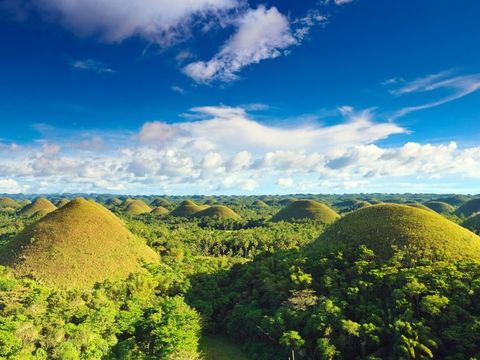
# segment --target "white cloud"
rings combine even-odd
[[[98,74],[101,74],[114,73],[115,71],[104,64],[104,63],[90,59],[83,59],[85,60],[80,60],[72,62],[72,66],[75,70],[84,71],[89,71],[94,72]]]
[[[186,91],[182,87],[175,85],[173,86],[171,86],[171,90],[178,93],[184,95]]]
[[[336,0],[334,1],[336,5],[342,5],[350,3],[354,1],[355,0]]]
[[[237,73],[244,67],[249,65],[254,64],[266,59],[271,59],[282,55],[282,51],[291,46],[297,44],[297,40],[292,33],[289,20],[274,7],[268,9],[260,5],[257,9],[251,9],[244,13],[238,21],[236,33],[226,42],[218,53],[210,61],[199,61],[188,64],[184,69],[185,74],[186,74],[198,82],[208,82],[215,79],[226,81],[234,80],[238,77]]]
[[[450,95],[444,95],[437,100],[432,101],[418,105],[411,106],[400,109],[391,117],[393,119],[401,117],[413,112],[432,108],[461,98],[480,90],[480,74],[470,74],[457,76],[453,76],[453,71],[449,70],[426,76],[403,84],[401,87],[390,90],[393,95],[398,96],[420,93],[431,92],[442,90],[446,90],[450,91]],[[397,84],[391,82],[389,84]]]
[[[18,182],[12,179],[0,179],[0,193],[4,193],[13,194],[19,193],[24,190],[23,189]]]
[[[133,36],[140,36],[148,41],[164,45],[169,45],[181,40],[190,35],[191,28],[196,19],[209,16],[219,16],[230,9],[237,8],[240,3],[236,0],[178,0],[174,1],[142,0],[133,1],[127,0],[30,0],[34,7],[47,14],[49,18],[57,21],[67,28],[80,35],[87,35],[98,34],[105,40],[111,42],[117,42]]]
[[[277,181],[277,185],[281,187],[290,188],[294,185],[294,183],[293,179],[289,178],[279,178]]]

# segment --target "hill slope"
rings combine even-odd
[[[193,216],[198,218],[207,217],[214,217],[222,219],[239,219],[240,217],[238,214],[228,207],[223,205],[214,205],[193,214]]]
[[[424,205],[440,214],[452,214],[455,210],[454,206],[451,205],[447,203],[439,201],[431,201],[424,203]]]
[[[44,198],[37,198],[31,203],[20,209],[19,214],[23,216],[29,216],[27,217],[36,216],[43,216],[57,209],[48,199]]]
[[[11,209],[16,209],[22,206],[16,201],[10,198],[5,197],[1,197],[3,198],[0,198],[0,209],[10,208]]]
[[[54,211],[28,227],[14,238],[15,239],[0,251],[0,260],[2,264],[12,266],[20,275],[30,275],[50,285],[66,288],[74,287],[85,288],[106,279],[121,279],[140,269],[139,258],[149,262],[159,261],[156,253],[128,231],[121,220],[104,207],[94,202],[79,198],[71,201],[60,209]]]
[[[161,216],[167,215],[169,212],[169,210],[161,206],[157,206],[159,207],[154,208],[151,212],[152,215]]]
[[[455,212],[456,215],[462,217],[468,217],[478,212],[480,212],[480,198],[476,198],[466,202],[458,208]]]
[[[279,211],[276,215],[272,217],[271,221],[276,222],[281,221],[285,221],[303,219],[310,219],[322,222],[322,223],[329,224],[333,222],[340,217],[336,212],[327,206],[321,203],[311,200],[296,200],[286,207]]]
[[[390,258],[392,254],[392,247],[397,247],[406,252],[406,256],[410,259],[425,257],[433,259],[442,259],[447,260],[451,259],[480,258],[480,237],[434,212],[414,208],[409,206],[392,204],[384,204],[364,208],[345,216],[325,231],[316,243],[316,247],[324,251],[329,251],[333,249],[349,249],[356,248],[360,245],[364,245],[373,250],[383,260]]]

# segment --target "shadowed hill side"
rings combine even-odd
[[[480,235],[480,214],[477,214],[465,220],[462,224],[462,226],[466,228],[479,235]]]
[[[440,214],[452,214],[455,210],[454,206],[451,205],[447,203],[439,201],[430,201],[425,203],[424,204],[424,205],[436,212]]]
[[[232,220],[240,219],[240,216],[238,214],[228,207],[223,205],[214,205],[193,214],[193,217],[200,218],[209,217],[213,217],[223,219],[234,219]]]
[[[275,222],[304,219],[312,219],[326,224],[330,224],[340,217],[334,210],[323,204],[312,200],[296,200],[286,207],[279,211],[276,215],[272,217],[271,221]]]
[[[63,199],[62,199],[56,202],[55,205],[58,208],[60,208],[67,204],[70,200],[65,198]]]
[[[16,201],[10,198],[5,197],[1,197],[3,198],[0,198],[0,209],[10,208],[11,209],[17,209],[22,206]]]
[[[57,209],[48,199],[44,198],[37,198],[31,203],[27,205],[23,208],[18,211],[20,215],[29,217],[34,216],[43,216]]]
[[[121,220],[104,207],[92,201],[79,198],[71,201],[63,207],[49,214],[25,229],[0,251],[0,260],[3,265],[12,266],[20,275],[29,275],[50,285],[66,288],[74,287],[85,288],[106,279],[119,279],[127,277],[131,272],[138,271],[141,267],[139,261],[143,259],[148,262],[158,262],[158,255],[140,240],[128,231]]]
[[[476,198],[466,202],[458,208],[455,212],[456,215],[462,217],[468,217],[478,212],[480,212],[480,198]]]
[[[420,259],[424,257],[437,260],[454,260],[470,258],[480,258],[480,237],[432,211],[427,211],[403,205],[383,204],[364,208],[349,214],[328,228],[316,242],[315,247],[321,251],[332,251],[356,248],[361,245],[365,245],[376,253],[382,261],[390,258],[394,247],[404,251],[409,259]]]

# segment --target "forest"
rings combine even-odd
[[[207,197],[127,196],[77,194],[63,195],[2,197],[0,203],[0,359],[260,359],[480,359],[480,199],[476,196],[417,194],[296,195],[288,196],[229,196]]]

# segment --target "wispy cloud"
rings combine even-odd
[[[184,89],[181,87],[176,85],[172,85],[170,89],[174,92],[178,93],[183,95],[184,94],[186,93],[185,89]]]
[[[394,113],[392,119],[401,117],[413,112],[427,109],[442,105],[461,98],[480,90],[480,73],[461,75],[454,75],[454,70],[449,70],[433,74],[404,83],[400,87],[390,90],[390,93],[396,96],[402,96],[410,94],[430,92],[434,92],[438,90],[449,90],[451,93],[436,100],[427,102],[422,104],[403,108]],[[391,82],[385,85],[394,84],[399,84],[396,82]]]
[[[81,60],[73,61],[72,66],[75,70],[82,71],[86,71],[93,72],[99,74],[110,74],[115,72],[115,70],[114,70],[103,63],[104,62],[97,61],[90,59],[85,59]]]

